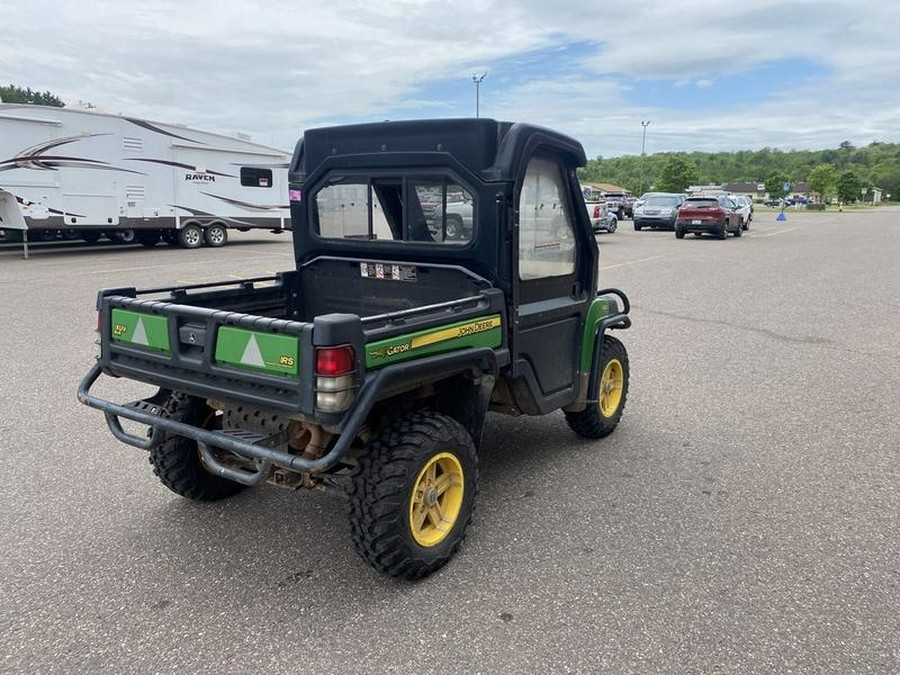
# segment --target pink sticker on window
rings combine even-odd
[[[289,200],[292,202],[298,202],[302,201],[302,190],[290,189],[289,192]]]

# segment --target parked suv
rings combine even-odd
[[[685,233],[690,232],[698,236],[705,233],[715,235],[720,239],[725,239],[729,231],[736,237],[741,237],[743,230],[743,220],[733,200],[725,195],[704,197],[694,197],[686,199],[679,210],[675,228],[676,239],[684,239]]]
[[[635,230],[639,231],[644,227],[674,229],[679,208],[686,198],[683,194],[671,193],[655,193],[644,200],[642,204],[635,209],[633,217]]]

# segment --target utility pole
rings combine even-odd
[[[487,72],[485,72],[480,75],[473,74],[472,80],[475,85],[476,91],[476,118],[480,117],[480,85],[486,76]]]
[[[643,128],[642,133],[641,160],[641,166],[640,189],[639,196],[643,194],[645,161],[645,152],[646,130],[652,121],[649,120],[640,122]]]

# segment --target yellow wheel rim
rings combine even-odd
[[[606,365],[601,376],[599,396],[599,405],[601,414],[607,418],[613,417],[618,409],[621,403],[624,385],[624,370],[620,361],[616,359],[612,359]]]
[[[446,451],[432,457],[418,475],[415,481],[410,502],[409,518],[411,533],[416,543],[423,547],[432,547],[442,542],[452,529],[460,513],[463,501],[464,487],[464,476],[462,467],[456,456]]]

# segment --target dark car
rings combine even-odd
[[[639,231],[644,227],[674,229],[679,209],[685,198],[683,194],[667,193],[656,193],[646,198],[640,205],[635,208],[633,217],[634,229]]]
[[[614,213],[618,220],[622,220],[628,215],[630,215],[632,210],[631,203],[629,196],[622,192],[607,192],[604,196],[608,210]]]
[[[720,239],[725,239],[729,231],[736,237],[741,237],[743,230],[743,219],[732,199],[725,195],[709,197],[692,197],[685,200],[678,212],[675,228],[676,239],[684,239],[685,233],[690,232],[698,236],[702,234],[714,234]]]

